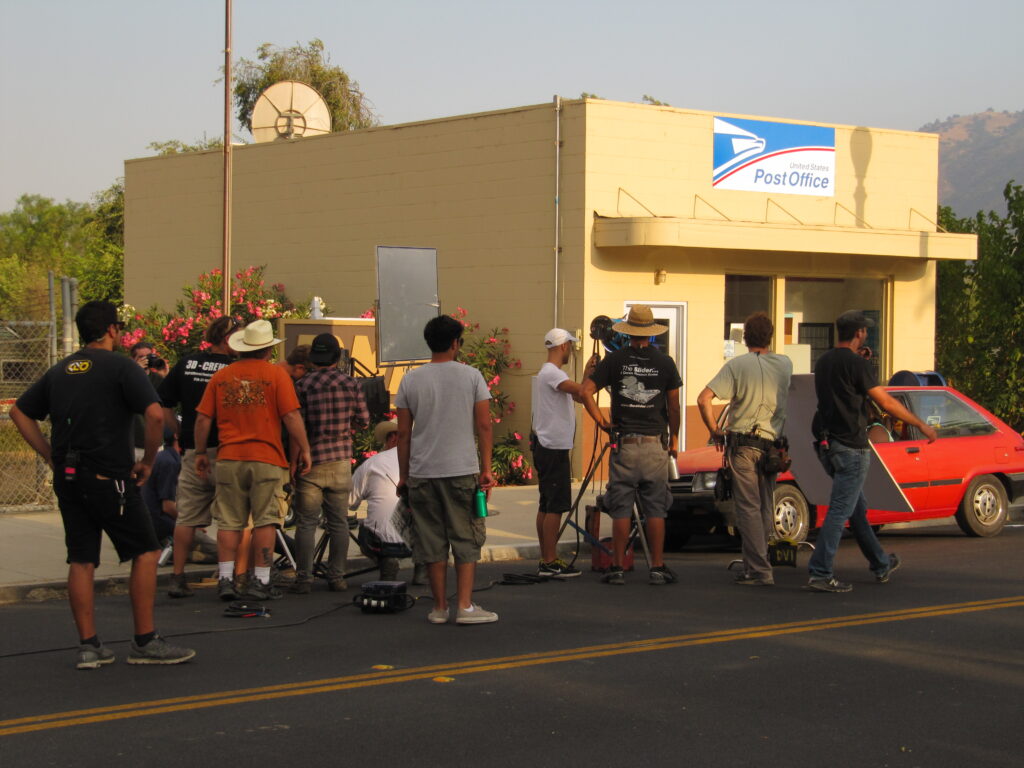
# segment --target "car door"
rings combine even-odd
[[[912,506],[914,515],[930,510],[930,485],[929,457],[924,448],[927,442],[898,422],[889,424],[893,442],[873,442],[875,450]],[[871,513],[871,522],[890,522],[883,510]],[[902,392],[888,392],[906,407],[910,406]],[[898,519],[907,519],[901,514]]]
[[[922,452],[927,455],[928,469],[928,509],[954,512],[962,497],[967,483],[976,473],[972,467],[991,464],[1008,451],[1000,444],[1005,442],[995,426],[969,404],[948,390],[942,389],[921,388],[917,390],[907,390],[904,394],[907,405],[919,418],[934,427],[939,437],[932,445],[922,440],[913,441],[922,446]],[[911,428],[913,434],[920,438],[917,428]]]

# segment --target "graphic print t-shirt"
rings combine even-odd
[[[288,466],[281,438],[281,417],[300,408],[293,382],[283,368],[260,359],[241,359],[214,373],[196,410],[215,421],[219,430],[218,460],[241,461],[257,461],[283,467]]]
[[[231,357],[222,354],[203,352],[199,352],[180,359],[157,389],[164,407],[173,408],[180,404],[182,415],[179,440],[182,449],[194,449],[194,428],[196,408],[201,400],[207,384],[215,373],[231,363]],[[218,434],[216,424],[212,424],[207,444],[208,447],[216,447],[218,443]]]
[[[598,365],[591,377],[599,389],[611,387],[611,415],[613,424],[625,434],[660,435],[665,434],[668,427],[667,392],[681,388],[682,381],[674,361],[667,355],[651,346],[638,348],[628,347],[609,354]]]

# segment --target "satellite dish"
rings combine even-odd
[[[252,133],[256,143],[290,139],[306,136],[326,134],[331,132],[331,119],[328,107],[322,96],[313,87],[301,82],[289,80],[276,83],[267,88],[259,97],[252,113]]]

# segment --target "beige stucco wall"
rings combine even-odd
[[[687,303],[686,359],[681,366],[691,413],[697,394],[722,363],[725,273],[793,277],[868,277],[885,282],[889,370],[933,366],[935,258],[971,257],[974,239],[935,233],[938,140],[934,135],[836,125],[836,195],[823,198],[712,189],[712,113],[587,99],[564,103],[561,116],[559,325],[585,334],[595,314],[618,315],[627,299]],[[438,250],[439,292],[445,312],[461,305],[483,326],[507,327],[524,368],[506,378],[510,394],[522,407],[511,425],[522,430],[528,425],[529,377],[545,356],[539,339],[554,324],[555,150],[556,109],[548,104],[271,144],[237,147],[234,153],[233,262],[236,268],[265,263],[269,280],[284,283],[293,301],[321,295],[335,316],[359,315],[376,297],[374,249],[378,245],[432,246]],[[126,297],[131,304],[173,306],[183,285],[221,262],[221,156],[216,152],[127,161],[126,166]],[[665,284],[655,285],[655,270],[667,271]],[[584,359],[592,344],[584,337]]]
[[[586,210],[602,217],[589,233],[584,316],[620,312],[625,299],[687,303],[686,360],[681,364],[690,431],[687,442],[691,447],[706,437],[696,429],[695,397],[722,364],[725,274],[768,275],[783,283],[786,277],[874,278],[889,335],[883,372],[905,368],[919,370],[933,367],[935,264],[928,257],[973,257],[974,238],[936,235],[933,219],[937,200],[938,140],[935,135],[836,125],[836,195],[820,197],[714,189],[712,185],[713,114],[672,108],[598,101],[587,101]],[[783,296],[777,296],[773,314],[780,319],[785,311]],[[653,278],[657,270],[666,270],[667,280],[658,286]]]

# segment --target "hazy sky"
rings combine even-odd
[[[287,45],[322,38],[332,59],[358,81],[385,125],[551,101],[555,94],[574,99],[584,90],[614,100],[639,101],[644,93],[678,107],[913,130],[934,119],[991,108],[1013,111],[1024,109],[1023,3],[998,0],[864,0],[844,3],[795,0],[650,1],[530,0],[497,3],[486,0],[306,0],[294,3],[266,0],[234,0],[234,56],[253,58],[261,42]],[[222,133],[223,88],[215,83],[223,60],[224,0],[0,0],[0,211],[10,210],[24,192],[83,202],[123,174],[123,160],[148,155],[148,142],[169,139],[193,140]]]

